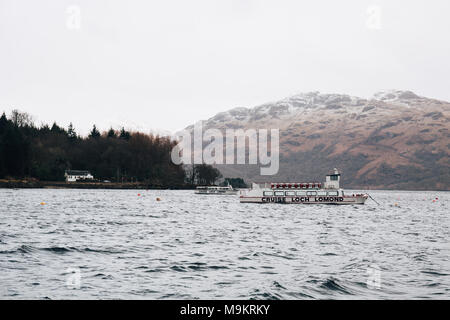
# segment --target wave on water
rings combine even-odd
[[[297,206],[267,205],[255,206],[242,204],[234,197],[195,197],[192,190],[171,191],[167,190],[149,191],[147,200],[137,199],[135,191],[94,191],[66,190],[22,190],[13,196],[0,192],[0,203],[12,203],[1,212],[3,229],[0,236],[1,289],[5,288],[0,299],[15,294],[22,299],[41,299],[47,296],[53,299],[93,298],[110,299],[144,298],[157,299],[184,299],[383,299],[450,298],[450,270],[448,263],[449,216],[447,211],[450,193],[429,193],[429,199],[439,197],[439,202],[419,201],[424,196],[417,192],[372,191],[381,204],[377,206],[370,202],[363,206]],[[83,282],[79,290],[67,290],[66,280],[79,270]],[[37,206],[42,200],[51,203],[51,199],[59,199],[50,206]],[[398,202],[402,209],[390,205]],[[163,201],[152,201],[159,196]]]
[[[34,250],[34,248],[30,246],[26,245],[22,245],[16,249],[12,250],[4,250],[0,251],[0,254],[11,254],[20,253],[24,254],[33,252]]]
[[[30,253],[34,251],[34,248],[30,246],[26,245],[21,245],[16,251],[20,253]]]
[[[50,247],[46,248],[42,248],[39,250],[47,251],[59,254],[62,254],[70,252],[75,251],[75,248],[56,247],[55,247]]]
[[[265,291],[261,291],[258,289],[254,289],[250,295],[249,299],[252,300],[279,300],[283,299],[282,295],[279,294],[274,292]]]
[[[339,293],[353,295],[353,291],[352,293],[351,290],[347,288],[341,283],[336,279],[332,278],[328,278],[328,279],[321,283],[320,287],[333,292],[337,292]]]
[[[57,254],[64,254],[72,252],[76,252],[81,253],[85,252],[89,253],[115,254],[122,253],[122,251],[107,249],[109,250],[95,249],[89,248],[87,247],[82,249],[73,247],[61,247],[57,246],[51,247],[44,247],[40,248],[27,245],[20,245],[17,249],[11,250],[6,250],[0,251],[0,254],[14,254],[18,253],[23,254],[30,254],[35,253],[40,251],[49,252]]]
[[[174,265],[168,268],[171,269],[169,270],[180,272],[185,272],[192,271],[194,272],[212,270],[218,270],[229,269],[229,267],[225,266],[212,265],[208,265],[205,263],[193,263],[186,266]]]
[[[449,276],[450,274],[440,272],[432,270],[423,270],[420,272],[427,274],[429,274],[435,276]]]

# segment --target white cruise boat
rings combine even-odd
[[[224,187],[214,186],[200,186],[196,188],[195,194],[206,195],[236,195],[239,191],[234,189],[229,185]]]
[[[298,204],[336,204],[340,205],[349,204],[364,204],[369,195],[364,193],[356,194],[347,194],[344,190],[340,188],[339,184],[341,175],[336,168],[333,174],[326,175],[326,180],[324,184],[315,182],[313,183],[306,182],[298,183],[279,183],[253,184],[252,189],[241,190],[240,195],[240,203],[275,203]]]

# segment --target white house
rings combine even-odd
[[[94,178],[92,174],[88,171],[76,170],[66,170],[65,174],[66,182],[75,182],[81,180],[93,180]]]

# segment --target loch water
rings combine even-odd
[[[0,299],[450,299],[450,192],[370,191],[380,205],[369,199],[365,205],[345,206],[262,204],[240,204],[237,196],[219,196],[195,195],[193,191],[140,190],[0,189]]]

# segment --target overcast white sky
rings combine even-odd
[[[94,123],[102,129],[123,126],[144,130],[159,129],[175,131],[195,122],[235,107],[250,107],[283,98],[296,93],[311,91],[342,93],[367,97],[382,89],[407,89],[428,97],[450,100],[450,0],[389,0],[293,1],[277,0],[133,0],[129,1],[105,0],[0,0],[0,112],[15,108],[31,113],[39,123],[56,121],[65,127],[72,121],[77,131],[85,135]]]

